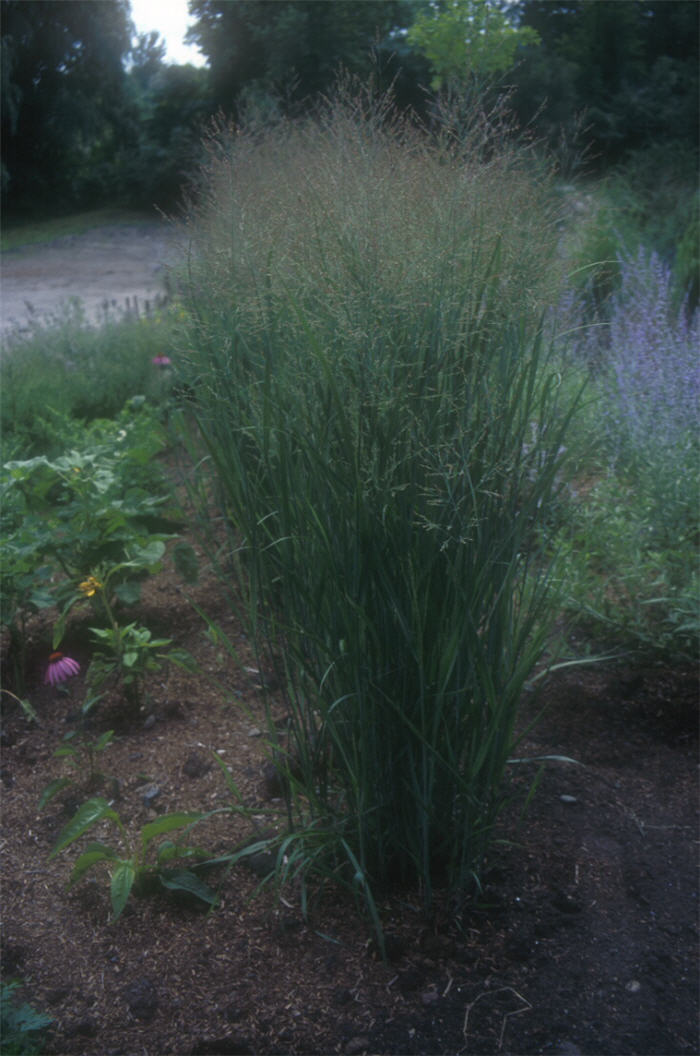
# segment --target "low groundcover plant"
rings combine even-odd
[[[184,861],[193,862],[207,856],[196,848],[166,840],[157,847],[153,859],[149,862],[149,851],[154,840],[158,837],[183,829],[187,832],[206,815],[179,813],[164,815],[142,827],[138,839],[132,842],[119,815],[105,799],[97,797],[84,803],[65,827],[51,853],[50,859],[64,851],[96,824],[107,820],[116,826],[126,851],[122,853],[102,842],[91,842],[75,861],[68,886],[75,884],[90,870],[101,865],[106,865],[110,876],[110,893],[113,921],[119,918],[132,892],[136,895],[150,894],[159,889],[191,896],[213,906],[217,899],[213,891],[201,881],[192,868],[172,864]]]

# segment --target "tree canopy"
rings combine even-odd
[[[3,184],[32,197],[57,193],[57,179],[79,169],[86,152],[96,138],[104,143],[118,134],[124,72],[123,59],[130,47],[131,35],[128,0],[107,0],[103,4],[88,0],[2,0],[2,106]]]
[[[698,24],[696,0],[343,0],[188,0],[193,22],[189,35],[208,59],[208,69],[166,64],[164,46],[157,33],[135,35],[128,0],[2,0],[2,200],[9,210],[83,206],[118,200],[134,204],[173,199],[185,170],[195,168],[204,124],[214,112],[244,118],[254,103],[262,120],[273,111],[301,115],[318,95],[330,91],[341,70],[384,88],[391,82],[398,105],[429,109],[430,87],[472,92],[489,82],[495,91],[511,86],[514,114],[540,137],[554,143],[577,127],[583,113],[589,141],[604,167],[638,151],[673,143],[675,152],[693,158],[698,136]]]
[[[244,88],[254,87],[279,90],[297,99],[309,98],[331,87],[340,67],[363,78],[371,71],[371,46],[378,44],[396,23],[402,5],[395,0],[332,0],[277,0],[273,3],[262,0],[190,0],[189,8],[196,20],[187,38],[197,44],[210,62],[213,95],[224,109],[234,109],[237,97]]]
[[[537,49],[526,49],[511,79],[518,89],[516,103],[522,121],[532,120],[536,114],[540,129],[554,137],[573,124],[576,113],[584,113],[590,135],[604,162],[620,160],[626,153],[655,142],[677,140],[696,147],[698,128],[698,10],[696,0],[532,0],[520,0],[516,10],[521,25],[535,29],[542,43]]]
[[[469,78],[487,78],[504,72],[512,67],[518,46],[535,45],[539,42],[539,34],[531,27],[515,26],[508,13],[491,0],[435,0],[418,13],[407,34],[408,42],[426,55],[434,72],[432,87],[437,88]]]

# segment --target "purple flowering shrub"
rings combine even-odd
[[[654,253],[647,255],[641,249],[635,259],[621,261],[621,287],[613,302],[609,328],[608,368],[603,384],[607,399],[606,431],[611,443],[611,453],[623,471],[629,471],[645,492],[656,531],[668,544],[669,534],[686,529],[694,530],[698,506],[698,416],[700,389],[699,332],[697,311],[690,317],[675,303],[671,269]]]
[[[621,289],[614,299],[609,331],[610,396],[616,418],[616,431],[631,443],[632,449],[645,448],[650,444],[663,450],[685,448],[696,431],[700,385],[698,312],[688,319],[684,310],[675,307],[671,270],[654,252],[647,256],[641,248],[636,259],[621,262]]]
[[[598,439],[605,442],[609,467],[636,486],[639,501],[646,507],[654,534],[669,542],[668,534],[695,521],[698,501],[698,414],[700,398],[700,331],[697,311],[689,317],[684,305],[678,308],[670,269],[655,252],[647,253],[642,247],[634,257],[620,258],[620,290],[611,298],[607,319],[599,318],[585,326],[571,293],[561,307],[575,355],[591,367],[599,390]]]
[[[658,646],[679,656],[695,655],[700,619],[698,608],[698,512],[700,508],[700,432],[698,428],[700,377],[698,313],[678,305],[670,268],[654,253],[642,251],[620,260],[620,288],[607,305],[605,317],[585,325],[580,304],[570,295],[558,316],[559,328],[565,330],[569,363],[587,370],[591,379],[589,416],[583,428],[596,453],[590,474],[596,482],[581,499],[574,495],[568,568],[578,586],[573,589],[583,610],[596,613],[645,647]]]

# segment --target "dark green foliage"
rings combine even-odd
[[[42,1051],[42,1037],[53,1021],[50,1017],[38,1012],[27,1003],[17,1004],[13,994],[22,984],[17,980],[11,980],[2,984],[0,992],[0,1034],[3,1056],[35,1056]]]
[[[524,50],[521,64],[511,79],[518,89],[515,104],[522,121],[532,120],[553,143],[563,130],[573,131],[576,113],[585,112],[588,134],[602,163],[616,162],[630,152],[660,140],[679,140],[697,147],[698,119],[698,30],[697,5],[689,0],[657,2],[582,0],[565,3],[521,0],[519,10],[522,23],[538,30],[542,45]]]
[[[193,0],[190,7],[197,20],[189,35],[208,57],[211,67],[213,94],[218,104],[230,113],[242,88],[252,85],[287,92],[299,101],[331,87],[341,66],[350,73],[366,77],[372,69],[371,51],[388,33],[396,22],[400,5],[391,0],[368,0],[359,4],[351,0],[335,0],[334,4],[319,0],[285,0],[272,4],[259,0],[239,0],[235,4],[223,0]]]
[[[204,125],[211,112],[207,71],[188,65],[166,65],[159,61],[157,45],[136,55],[138,60],[129,73],[127,83],[130,110],[129,136],[121,145],[115,160],[119,184],[131,204],[148,207],[156,203],[162,208],[171,208],[177,205],[181,189],[201,160],[200,142]]]
[[[17,342],[7,341],[0,369],[0,413],[3,430],[3,460],[11,458],[16,448],[22,456],[58,453],[63,450],[61,436],[57,434],[56,419],[64,415],[86,422],[116,416],[135,393],[145,394],[157,401],[161,397],[163,379],[151,362],[153,356],[171,353],[173,331],[166,318],[115,318],[96,329],[88,325],[78,304],[58,319],[35,325],[31,337]]]
[[[4,170],[3,190],[12,209],[37,208],[37,202],[50,202],[52,208],[69,206],[85,196],[81,181],[89,166],[102,165],[120,136],[122,91],[125,73],[121,62],[130,45],[129,6],[126,0],[70,0],[23,2],[19,0],[4,0],[2,7],[2,131]]]

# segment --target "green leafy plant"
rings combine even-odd
[[[88,710],[100,697],[102,689],[111,681],[121,686],[129,702],[135,706],[139,706],[144,677],[147,673],[159,670],[163,662],[169,660],[191,668],[192,658],[183,650],[166,650],[173,640],[168,638],[154,638],[150,630],[133,622],[122,626],[116,618],[115,601],[131,603],[139,598],[140,584],[127,576],[158,569],[165,549],[162,540],[155,540],[142,547],[131,549],[130,559],[112,566],[106,571],[98,569],[98,575],[91,575],[79,585],[77,593],[68,602],[60,620],[55,624],[53,644],[55,649],[62,638],[68,613],[81,597],[90,599],[104,612],[108,627],[91,627],[90,631],[97,645],[97,652],[93,657],[87,672],[87,681],[90,692],[83,709]],[[114,578],[116,585],[110,583]]]
[[[154,357],[171,354],[178,310],[140,318],[107,313],[99,328],[87,319],[79,303],[74,303],[57,317],[33,321],[30,336],[6,340],[0,367],[0,408],[3,424],[3,443],[20,449],[25,457],[44,454],[51,459],[66,450],[62,435],[71,425],[89,430],[95,421],[114,421],[137,393],[150,421],[157,422],[158,405],[163,397],[165,379],[151,361]]]
[[[135,603],[141,579],[159,568],[165,541],[179,523],[164,506],[168,494],[161,471],[153,469],[153,457],[163,446],[150,418],[134,400],[117,421],[84,428],[82,438],[71,429],[68,433],[76,443],[69,451],[52,459],[43,455],[27,460],[5,462],[0,473],[0,527],[2,531],[2,560],[0,564],[0,622],[9,629],[15,689],[23,695],[25,671],[26,622],[34,613],[57,604],[66,614],[77,598],[74,585],[99,564],[121,564],[122,582],[113,584],[125,603]]]
[[[111,680],[118,680],[130,702],[136,705],[140,702],[143,679],[148,672],[158,671],[164,661],[183,656],[182,651],[163,652],[173,639],[154,638],[148,628],[132,623],[122,627],[116,624],[109,628],[91,628],[91,632],[97,643],[98,651],[88,667],[87,680],[91,692],[99,696],[100,690]],[[93,695],[92,701],[98,699]]]
[[[2,983],[0,990],[0,1036],[4,1056],[38,1056],[42,1050],[44,1034],[53,1022],[52,1018],[35,1010],[32,1006],[25,1002],[18,1004],[14,993],[23,986],[20,980],[9,980]]]
[[[141,896],[164,890],[191,896],[209,905],[216,905],[216,894],[197,876],[192,866],[188,868],[180,863],[200,860],[207,855],[197,848],[167,840],[161,841],[150,857],[153,841],[159,837],[183,829],[188,831],[206,815],[189,813],[176,813],[164,815],[142,827],[138,839],[132,842],[118,813],[102,798],[92,798],[83,804],[65,827],[51,853],[50,859],[65,850],[94,826],[103,821],[112,822],[116,827],[125,850],[121,852],[101,842],[90,843],[75,861],[68,886],[75,884],[90,870],[105,864],[110,875],[110,893],[113,921],[119,918],[131,894]]]
[[[62,743],[54,753],[54,758],[64,759],[76,775],[80,775],[81,783],[88,789],[94,789],[104,776],[96,770],[96,757],[106,750],[112,742],[114,731],[108,730],[93,741],[89,740],[81,731],[70,731],[64,738]],[[43,809],[52,798],[67,787],[75,784],[76,776],[62,776],[51,781],[42,792],[39,801],[39,809]]]

